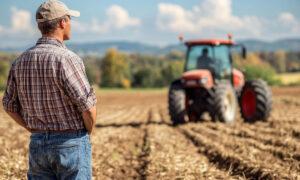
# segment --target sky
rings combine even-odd
[[[71,19],[72,27],[71,39],[68,43],[98,42],[109,41],[124,41],[139,42],[151,45],[157,45],[162,46],[179,43],[178,36],[183,35],[185,40],[191,39],[212,38],[227,38],[227,33],[232,33],[233,39],[237,40],[254,39],[268,41],[272,41],[284,38],[300,38],[300,0],[166,0],[162,1],[156,0],[75,0],[62,0],[70,9],[80,11],[81,17]],[[35,13],[40,4],[44,2],[43,0],[0,0],[0,47],[12,47],[33,45],[41,35],[37,28],[35,17]]]

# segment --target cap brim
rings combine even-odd
[[[73,17],[79,17],[80,16],[80,12],[78,11],[73,10],[69,10],[68,15],[72,16]]]

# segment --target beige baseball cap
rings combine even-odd
[[[80,12],[79,11],[69,10],[67,6],[64,3],[57,0],[51,0],[45,2],[38,8],[37,13],[40,16],[36,16],[36,21],[39,22],[43,22],[48,21],[65,16],[66,15],[72,16],[74,17],[78,17],[80,16]]]

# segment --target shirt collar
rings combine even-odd
[[[38,40],[36,44],[36,45],[41,44],[50,44],[58,46],[64,48],[66,48],[64,44],[62,43],[57,39],[55,38],[43,37],[39,39]]]

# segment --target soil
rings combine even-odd
[[[92,146],[92,159],[93,179],[97,180],[110,179],[209,179],[300,179],[300,87],[286,87],[282,88],[272,88],[273,100],[273,108],[268,122],[244,123],[238,114],[235,123],[227,124],[216,122],[211,122],[205,116],[203,122],[193,122],[173,127],[168,114],[167,92],[104,92],[97,94],[98,99],[97,110],[97,124],[91,140]],[[30,134],[20,127],[5,114],[1,105],[0,112],[1,125],[0,130],[0,179],[25,179],[28,167],[28,147]]]

